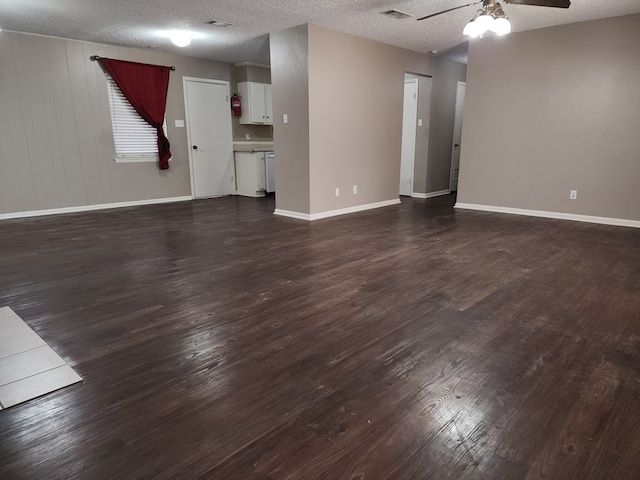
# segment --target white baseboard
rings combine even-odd
[[[401,203],[399,199],[393,199],[384,201],[350,207],[334,210],[310,214],[303,213],[279,209],[275,210],[273,214],[303,220],[312,221],[331,217],[368,210],[387,206],[396,205]]]
[[[136,206],[158,204],[169,203],[194,200],[191,196],[184,196],[182,197],[175,197],[151,199],[135,201],[111,203],[58,208],[42,210],[28,211],[0,214],[0,220],[25,218],[60,214],[85,212],[99,210]]]
[[[635,220],[573,214],[557,212],[533,210],[525,209],[485,205],[462,203],[456,203],[455,208],[462,209],[500,213],[520,215],[547,218],[576,221],[590,223],[627,227],[640,228],[640,221]]]
[[[411,197],[415,198],[426,199],[440,196],[447,195],[451,193],[450,189],[446,189],[446,190],[437,191],[426,193],[420,193],[412,192]]]
[[[276,215],[297,219],[310,221],[311,219],[310,214],[292,211],[280,209],[276,209],[273,214]]]

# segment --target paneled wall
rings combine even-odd
[[[191,195],[186,130],[174,127],[176,119],[185,119],[182,75],[230,81],[230,65],[155,52],[149,50],[131,49],[56,38],[9,32],[0,32],[0,214],[151,199],[187,196]],[[97,63],[88,60],[91,54],[139,62],[177,66],[171,75],[167,105],[168,136],[172,146],[173,159],[169,171],[159,171],[156,163],[118,164],[113,161],[115,156],[105,77]]]

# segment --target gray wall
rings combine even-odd
[[[504,38],[486,38],[472,43],[470,49],[464,114],[458,201],[465,203],[627,219],[640,220],[640,156],[640,14],[511,34]],[[570,189],[578,190],[578,200],[569,200]]]
[[[130,49],[55,38],[2,31],[0,45],[0,213],[6,213],[191,195],[190,186],[186,128],[174,128],[175,119],[185,119],[182,75],[230,81],[230,65],[144,50]],[[173,160],[168,171],[159,171],[156,163],[116,164],[105,77],[97,63],[88,59],[92,55],[149,63],[176,66],[176,71],[171,72],[166,115]]]
[[[433,81],[433,77],[419,76],[414,75],[418,80],[417,118],[423,120],[423,126],[416,125],[416,141],[413,182],[413,192],[418,193],[427,193],[427,174],[430,132],[431,128],[430,124]]]
[[[438,78],[438,63],[433,57],[309,24],[271,35],[271,57],[274,94],[274,137],[278,171],[276,208],[310,214],[390,200],[398,198],[404,78],[406,72]],[[445,139],[435,127],[442,116],[452,134],[456,81],[464,79],[464,66],[449,66],[450,61],[442,60],[442,64],[452,69],[455,74],[443,67],[442,85],[452,84],[453,96],[447,95],[438,101],[435,117],[432,101],[430,122],[417,143],[416,172],[423,177],[415,180],[420,188],[427,189],[427,164],[441,165],[439,171],[450,170],[451,135]],[[289,113],[290,124],[282,125],[282,113]],[[352,185],[358,185],[358,195],[352,195]],[[448,189],[434,181],[437,190]],[[340,188],[341,196],[335,197],[335,187]],[[443,105],[451,107],[443,115]],[[419,113],[427,121],[428,117],[424,111]]]
[[[278,209],[302,213],[310,213],[309,118],[308,25],[304,25],[275,33],[270,35],[272,88],[274,116],[274,147],[276,155],[276,205]],[[289,123],[285,125],[282,120],[284,112],[288,115]]]
[[[430,137],[434,140],[430,142],[428,156],[435,161],[428,161],[425,192],[436,192],[450,189],[450,180],[452,145],[454,128],[457,81],[465,81],[467,73],[467,65],[455,62],[443,57],[436,57],[436,74],[434,78],[431,111],[432,119],[438,119],[431,122]]]
[[[421,54],[314,25],[309,25],[310,159],[310,174],[311,214],[398,198],[402,133],[402,113],[405,72],[427,75],[434,72],[432,58]],[[357,196],[352,193],[352,185],[358,185]],[[340,197],[335,196],[335,187],[340,189]]]
[[[270,68],[260,67],[253,65],[242,65],[240,66],[234,66],[232,70],[232,75],[235,79],[236,82],[253,82],[271,84],[271,77]]]

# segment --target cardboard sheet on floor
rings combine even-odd
[[[76,383],[82,381],[81,377],[59,356],[9,307],[0,307],[0,409],[5,409]]]

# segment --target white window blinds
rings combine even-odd
[[[116,160],[133,161],[158,161],[157,135],[156,130],[145,121],[135,110],[124,96],[111,77],[107,75],[108,93],[116,155]],[[166,135],[166,118],[163,127]]]

